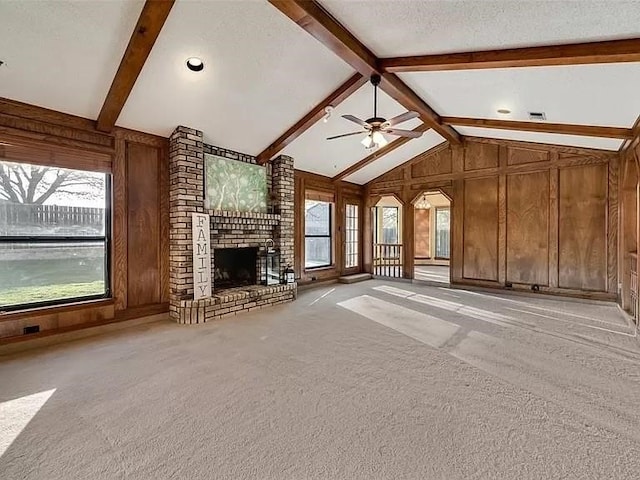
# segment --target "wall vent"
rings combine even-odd
[[[34,325],[30,326],[27,326],[23,328],[23,334],[27,335],[28,334],[38,333],[40,330],[40,329],[39,325]]]
[[[529,119],[532,120],[546,120],[546,114],[543,112],[529,112]]]

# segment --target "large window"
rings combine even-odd
[[[108,174],[11,162],[0,160],[0,310],[8,310],[87,299],[105,297],[109,295],[108,268],[108,252],[110,181]]]
[[[441,259],[450,259],[450,208],[436,208],[436,258]]]
[[[330,266],[332,262],[332,203],[324,201],[305,199],[305,268],[314,268]]]
[[[350,204],[346,204],[345,221],[345,268],[353,268],[358,267],[358,234],[359,230],[358,228],[359,224],[358,217],[358,205]]]

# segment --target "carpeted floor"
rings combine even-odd
[[[92,479],[296,479],[639,479],[640,473],[640,352],[634,328],[610,305],[475,293],[379,280],[304,291],[294,303],[201,326],[183,326],[162,322],[0,358],[0,479]]]

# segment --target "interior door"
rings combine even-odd
[[[359,272],[361,267],[361,243],[360,239],[361,225],[361,207],[358,201],[345,201],[344,216],[343,249],[343,270],[344,274],[351,274]]]

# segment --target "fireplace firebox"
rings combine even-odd
[[[257,284],[257,260],[258,248],[247,247],[249,248],[218,248],[214,249],[214,290],[253,285]]]

